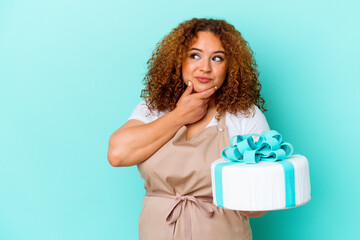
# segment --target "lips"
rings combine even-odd
[[[206,77],[195,77],[198,81],[202,83],[206,83],[210,81],[211,81],[211,79]]]

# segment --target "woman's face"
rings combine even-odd
[[[221,87],[225,79],[227,70],[227,64],[225,56],[225,52],[221,42],[219,38],[215,35],[213,33],[201,31],[197,33],[197,38],[195,38],[193,43],[190,47],[190,49],[184,61],[183,60],[182,71],[183,81],[188,85],[189,80],[193,84],[195,92],[201,92],[213,87],[217,86],[217,89]]]

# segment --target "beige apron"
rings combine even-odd
[[[139,217],[139,240],[146,240],[245,240],[252,239],[252,234],[248,218],[240,214],[240,212],[217,207],[212,202],[211,167],[211,163],[221,157],[221,150],[230,144],[227,127],[225,121],[225,114],[221,114],[219,119],[217,114],[218,125],[208,127],[188,140],[186,136],[187,126],[181,127],[172,139],[164,145],[148,159],[137,166],[145,181],[146,195],[143,200],[143,207]]]

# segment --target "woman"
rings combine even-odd
[[[187,240],[208,239],[253,239],[248,218],[262,216],[266,212],[242,212],[220,208],[212,204],[211,172],[210,166],[213,161],[221,157],[221,150],[230,144],[231,136],[240,134],[259,133],[270,130],[266,120],[259,108],[263,109],[264,101],[260,94],[261,86],[258,80],[258,73],[251,49],[238,31],[233,26],[222,20],[194,18],[179,25],[159,43],[148,63],[148,72],[144,80],[145,88],[142,92],[143,101],[138,105],[127,122],[110,136],[108,158],[112,167],[137,165],[140,173],[145,182],[146,195],[143,201],[143,207],[139,219],[139,239],[183,239]]]

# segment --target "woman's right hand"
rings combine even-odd
[[[209,100],[211,95],[215,92],[214,88],[198,93],[192,93],[193,89],[193,86],[189,86],[182,95],[177,103],[176,108],[172,111],[153,121],[146,124],[138,120],[132,119],[128,121],[121,127],[112,134],[109,140],[108,159],[111,165],[116,167],[123,166],[130,166],[138,164],[149,158],[153,154],[167,142],[171,139],[182,126],[198,121],[206,114]]]
[[[202,92],[196,93],[192,93],[193,89],[193,84],[189,84],[189,85],[184,92],[178,101],[174,110],[178,115],[184,125],[190,124],[198,121],[204,117],[207,112],[208,108],[208,104],[212,96],[215,92],[215,88],[213,87]]]

